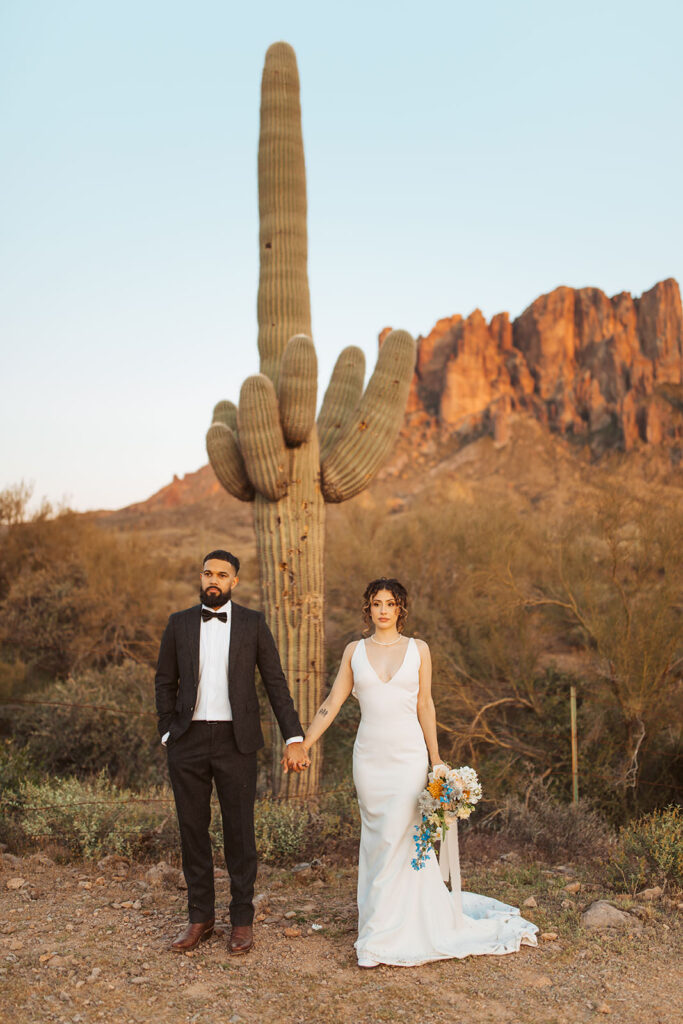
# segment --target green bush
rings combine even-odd
[[[144,800],[129,791],[117,788],[102,771],[94,780],[83,781],[73,777],[25,783],[21,788],[13,816],[16,834],[24,845],[58,844],[68,850],[73,856],[94,859],[113,853],[134,857],[149,849],[149,832],[167,818],[172,798],[160,791],[151,791]]]
[[[606,870],[608,880],[615,889],[634,893],[647,886],[668,885],[683,887],[683,819],[679,807],[671,806],[662,810],[656,810],[622,827],[619,832],[615,849],[607,865]]]
[[[298,804],[277,802],[269,799],[257,801],[255,809],[255,828],[257,849],[262,860],[269,863],[282,863],[301,856],[306,843],[309,821],[308,811]]]
[[[148,668],[129,661],[119,666],[111,666],[101,671],[91,669],[76,678],[52,684],[35,697],[46,704],[26,705],[12,711],[12,733],[17,744],[26,748],[29,758],[46,773],[52,775],[76,775],[82,778],[104,771],[121,786],[138,788],[165,783],[167,777],[164,752],[159,742],[153,706],[153,672]]]

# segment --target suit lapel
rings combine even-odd
[[[199,662],[200,640],[201,612],[201,604],[190,609],[186,618],[185,626],[186,636],[193,674],[194,688],[196,692],[199,679]]]
[[[242,622],[243,608],[233,602],[231,613],[230,640],[228,662],[228,674],[229,686],[231,686],[235,678],[235,672],[237,653],[239,648]]]

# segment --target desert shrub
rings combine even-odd
[[[16,744],[25,747],[31,760],[49,774],[87,776],[105,770],[118,784],[139,789],[151,784],[159,784],[166,780],[165,756],[159,740],[153,708],[153,675],[150,669],[130,662],[119,666],[113,665],[101,671],[92,669],[64,682],[57,682],[42,690],[34,698],[41,704],[18,706],[11,711],[11,727]]]
[[[161,560],[138,536],[126,537],[101,527],[95,518],[64,511],[52,516],[46,513],[22,519],[9,508],[0,555],[0,646],[4,661],[19,660],[26,665],[29,680],[35,682],[94,666],[131,659],[153,665],[160,637],[167,618],[174,571],[170,557]]]
[[[17,820],[24,797],[24,787],[28,781],[38,781],[39,773],[25,749],[17,748],[11,739],[0,741],[0,841],[15,847],[18,834]]]
[[[283,803],[267,799],[258,801],[255,808],[255,828],[257,848],[260,857],[267,863],[283,863],[301,856],[305,846],[309,822],[308,810],[297,804]]]
[[[620,828],[614,851],[606,867],[607,878],[615,889],[634,893],[645,886],[668,885],[683,887],[683,817],[678,806],[671,806],[664,809],[654,811]]]
[[[138,855],[147,845],[146,835],[168,814],[169,794],[150,791],[144,800],[129,791],[115,787],[103,772],[93,779],[85,781],[75,778],[49,779],[39,782],[27,782],[22,788],[15,818],[18,833],[24,845],[39,845],[43,843],[56,843],[69,850],[73,856],[91,859],[114,853],[132,857]]]
[[[577,804],[560,802],[545,794],[526,803],[514,798],[508,798],[504,803],[496,825],[518,841],[534,845],[543,856],[551,861],[598,859],[606,855],[612,841],[612,833],[605,821],[588,803],[581,801]]]
[[[355,788],[351,779],[347,777],[331,788],[323,791],[320,797],[318,810],[313,816],[312,825],[313,841],[323,844],[328,839],[358,839],[360,832],[360,816]]]

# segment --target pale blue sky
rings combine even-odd
[[[82,509],[128,505],[205,462],[204,435],[215,400],[237,397],[243,377],[258,369],[255,315],[258,249],[256,166],[260,77],[266,46],[285,38],[297,51],[301,81],[309,202],[309,271],[321,394],[340,348],[359,343],[374,363],[377,332],[387,324],[426,334],[438,318],[481,308],[488,317],[504,309],[517,316],[536,296],[561,284],[640,293],[665,276],[683,277],[681,188],[682,8],[675,2],[441,2],[235,3],[212,0],[2,0],[0,7],[0,320],[2,373],[0,486],[32,479],[37,493]]]

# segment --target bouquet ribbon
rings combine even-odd
[[[439,856],[439,863],[442,879],[446,884],[450,880],[457,927],[463,925],[461,885],[457,817],[453,815],[448,815],[448,827],[442,840]]]

